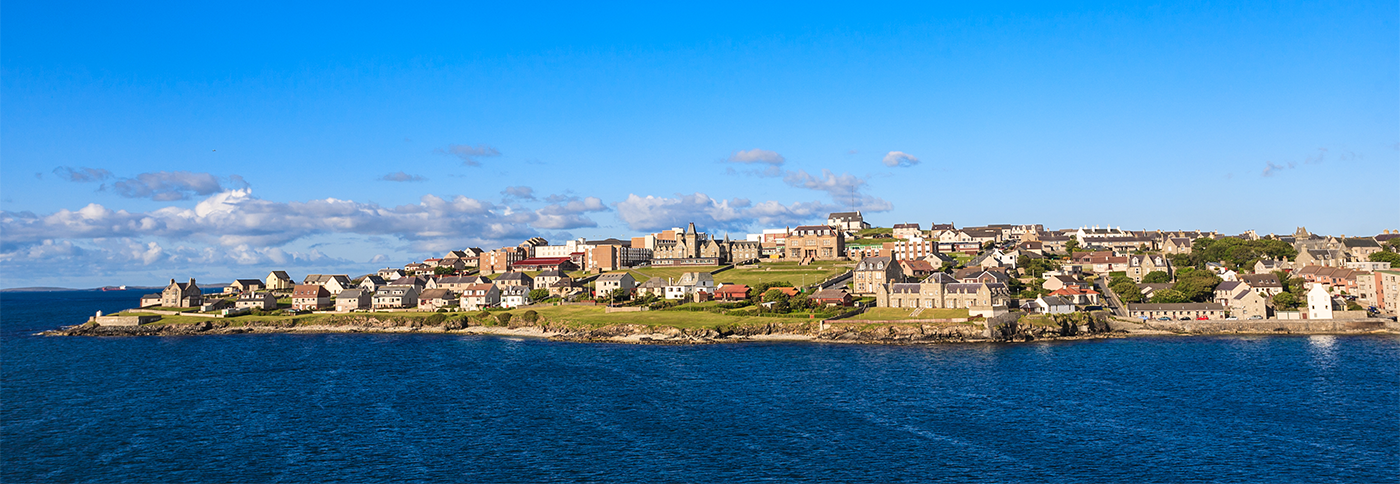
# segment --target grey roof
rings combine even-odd
[[[363,278],[361,282],[362,284],[367,282],[372,284],[376,286],[383,285],[387,283],[383,278],[377,275],[368,275]]]
[[[272,271],[272,275],[278,278],[290,280],[290,277],[286,271]]]
[[[1239,277],[1245,282],[1255,287],[1280,287],[1281,285],[1276,275],[1272,274],[1248,274]]]
[[[338,298],[356,298],[361,297],[362,293],[366,293],[369,291],[356,288],[343,290],[338,296]]]
[[[545,277],[567,277],[564,273],[558,270],[546,270],[541,272],[535,276],[536,278]]]
[[[889,285],[890,287],[890,293],[919,293],[921,289],[921,285],[918,283],[894,283]]]
[[[1163,311],[1168,310],[1183,311],[1223,310],[1223,306],[1218,303],[1130,303],[1128,306],[1130,311]]]
[[[957,280],[952,276],[946,273],[940,272],[936,272],[924,279],[924,282],[929,283],[935,283],[948,284],[957,283]]]
[[[1349,238],[1342,241],[1343,245],[1350,248],[1357,247],[1370,247],[1379,248],[1380,246],[1374,239],[1366,238]]]
[[[892,257],[886,256],[877,256],[875,257],[867,257],[860,260],[857,270],[881,270],[889,267],[892,261]],[[877,267],[876,264],[884,264]]]
[[[1236,288],[1244,283],[1240,281],[1226,281],[1222,282],[1216,286],[1215,291],[1234,291]]]
[[[630,273],[621,272],[619,273],[613,273],[603,274],[599,276],[596,280],[597,282],[601,282],[605,281],[610,282],[619,282],[626,276],[630,276]]]
[[[1159,291],[1169,289],[1174,285],[1171,283],[1141,283],[1136,285],[1140,288],[1139,289],[1145,292],[1146,290]]]
[[[532,280],[532,278],[526,274],[519,272],[508,272],[503,274],[497,278],[497,282],[511,281],[522,282]]]
[[[848,220],[852,220],[856,219],[861,218],[860,212],[838,212],[834,213],[831,213],[827,219]]]
[[[668,282],[665,278],[659,277],[654,277],[649,279],[641,285],[641,288],[663,288],[667,286]]]
[[[946,292],[951,293],[968,294],[977,292],[984,287],[989,286],[988,284],[978,283],[955,283],[946,285]]]
[[[713,278],[711,274],[707,272],[687,272],[682,274],[680,278],[676,282],[677,285],[696,285],[702,282],[707,281],[713,282]]]
[[[1048,306],[1073,306],[1073,304],[1069,302],[1058,296],[1048,296],[1041,298],[1046,304]]]
[[[850,296],[844,289],[838,288],[830,288],[832,289],[827,289],[816,292],[812,297],[814,299],[838,299]]]

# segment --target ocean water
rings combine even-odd
[[[0,474],[2,482],[290,482],[329,481],[528,482],[567,481],[654,482],[838,481],[1261,482],[1400,482],[1400,338],[1368,336],[1137,338],[1066,343],[982,344],[905,347],[821,344],[747,344],[660,346],[561,343],[531,339],[437,335],[248,335],[151,338],[45,338],[31,334],[132,305],[136,293],[0,293]]]

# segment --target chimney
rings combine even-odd
[[[174,285],[175,283],[175,281],[172,277],[169,282],[169,285]]]

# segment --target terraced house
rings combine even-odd
[[[920,283],[895,283],[878,286],[875,294],[877,307],[914,308],[935,309],[939,308],[968,309],[970,314],[988,317],[1006,313],[1010,299],[1009,290],[1005,284],[997,283],[951,283],[931,282],[927,281]]]

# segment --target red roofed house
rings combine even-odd
[[[1058,296],[1076,304],[1085,304],[1087,305],[1098,304],[1098,299],[1099,293],[1092,289],[1088,289],[1075,286],[1066,286],[1050,293],[1051,296]]]
[[[827,289],[816,292],[810,299],[819,304],[825,305],[844,306],[850,306],[853,301],[852,296],[842,288],[835,288],[831,289]]]
[[[292,308],[298,310],[316,310],[326,308],[331,306],[330,292],[323,286],[311,284],[301,284],[294,287],[292,295]]]
[[[733,301],[744,300],[748,298],[748,292],[750,289],[748,286],[739,284],[727,284],[715,291],[715,300]]]

